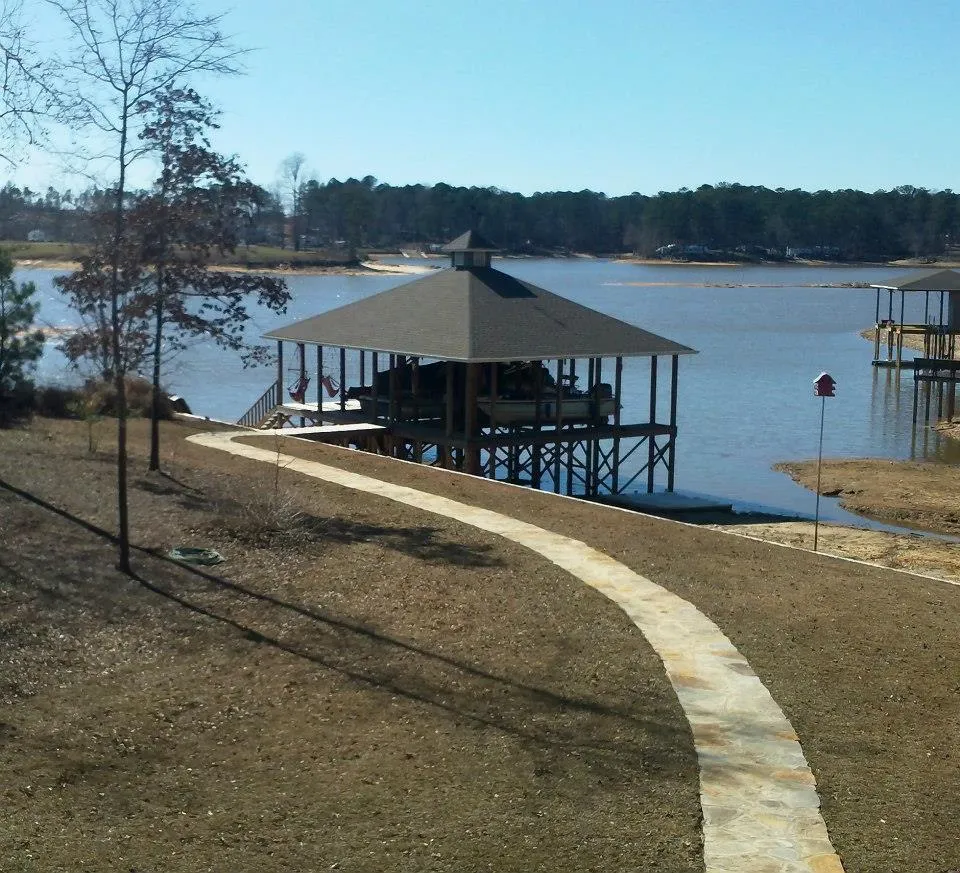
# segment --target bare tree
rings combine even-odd
[[[245,358],[258,360],[263,349],[249,348],[243,334],[249,318],[248,305],[255,293],[258,304],[282,313],[290,299],[284,280],[264,275],[231,273],[207,268],[211,252],[235,252],[242,227],[242,216],[255,192],[235,160],[223,157],[212,149],[207,134],[217,127],[215,109],[191,89],[168,88],[142,106],[152,121],[141,132],[141,140],[152,145],[162,167],[151,191],[139,197],[132,215],[131,236],[140,236],[142,268],[153,272],[154,288],[152,304],[154,323],[150,470],[160,470],[159,431],[163,338],[174,352],[183,349],[186,337],[206,337],[222,347],[245,353]]]
[[[184,0],[46,0],[67,23],[73,53],[59,61],[62,79],[58,90],[72,94],[79,126],[107,141],[105,156],[116,174],[112,195],[112,232],[105,267],[110,314],[112,373],[117,395],[118,448],[117,453],[118,487],[119,569],[131,573],[127,495],[127,412],[122,316],[127,285],[121,281],[121,265],[124,257],[128,170],[146,149],[136,138],[145,121],[139,107],[173,83],[187,83],[191,75],[202,72],[226,74],[236,72],[239,53],[221,29],[222,15],[202,15]]]
[[[291,199],[291,219],[294,251],[300,251],[300,245],[301,181],[301,176],[307,157],[301,152],[294,152],[281,163],[281,178],[289,187]]]
[[[0,0],[0,159],[12,165],[21,146],[34,144],[42,133],[41,121],[58,107],[61,101],[52,83],[53,62],[39,51],[29,36],[23,17],[23,4],[18,0]]]

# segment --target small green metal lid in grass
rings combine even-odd
[[[206,565],[215,565],[225,560],[217,551],[205,548],[185,547],[177,547],[172,549],[168,553],[168,557],[181,562],[193,564]]]

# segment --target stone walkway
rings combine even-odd
[[[843,867],[831,844],[822,816],[814,779],[789,721],[741,654],[719,628],[691,604],[586,544],[495,512],[304,459],[233,442],[238,432],[197,434],[188,438],[193,442],[306,475],[447,517],[505,538],[533,550],[617,603],[639,628],[661,659],[691,727],[699,762],[706,873],[842,873]]]

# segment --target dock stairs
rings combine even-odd
[[[254,426],[260,430],[270,430],[282,427],[288,418],[288,414],[281,409],[275,409],[263,418]]]

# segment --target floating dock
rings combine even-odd
[[[608,495],[596,498],[597,502],[618,507],[656,515],[670,516],[696,512],[731,512],[733,508],[732,502],[714,498],[683,495],[671,492],[657,492],[655,493],[635,493]]]

